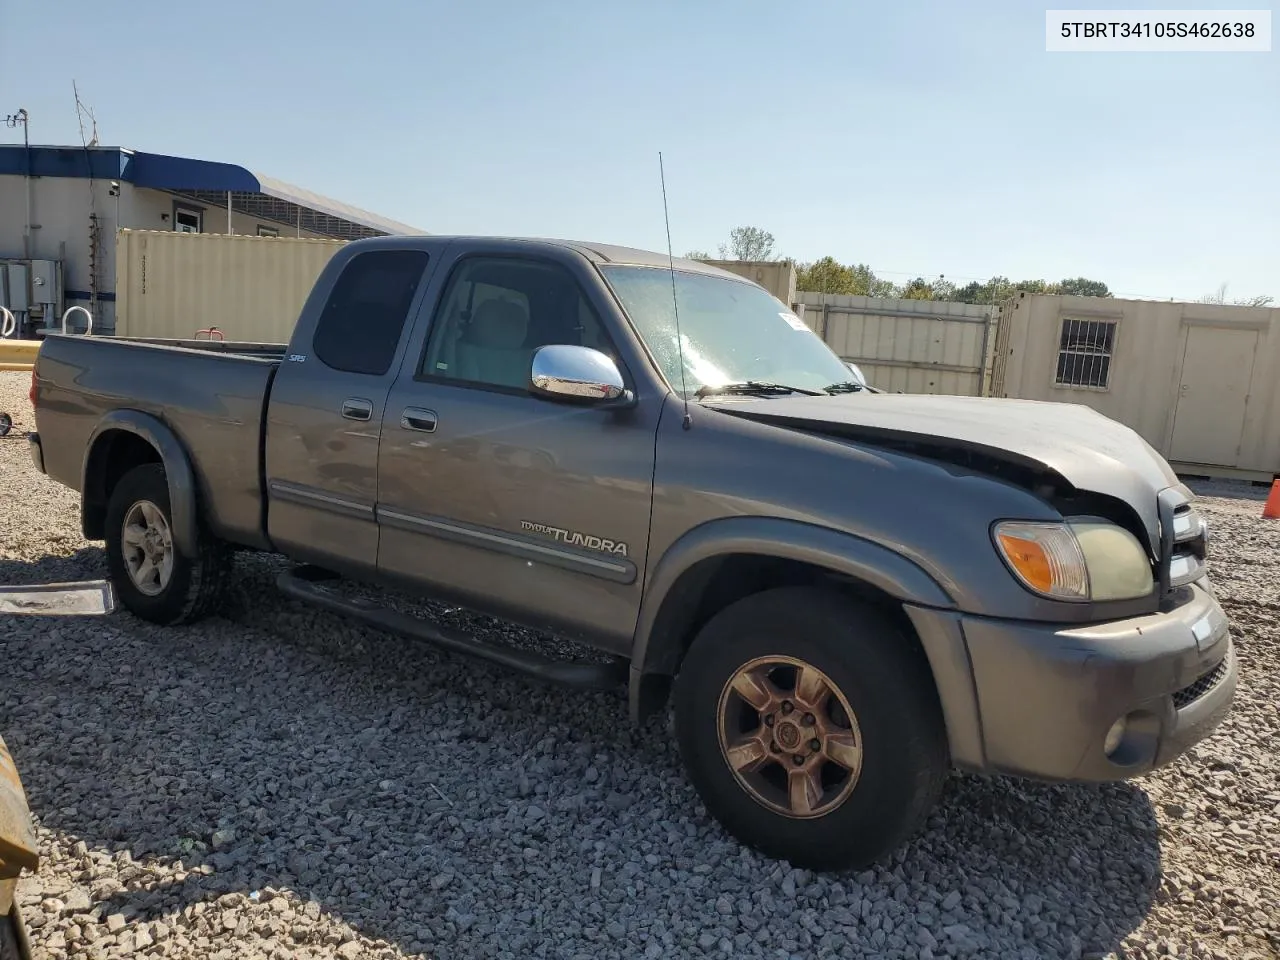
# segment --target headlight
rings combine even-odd
[[[1150,595],[1154,585],[1150,563],[1142,546],[1130,532],[1110,522],[1090,519],[1056,523],[1007,521],[994,526],[993,538],[999,552],[1015,575],[1030,590],[1053,599],[1082,602],[1129,599]]]

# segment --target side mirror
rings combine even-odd
[[[594,403],[628,400],[630,396],[618,367],[610,357],[595,349],[579,345],[549,344],[538,348],[534,354],[531,367],[530,388],[534,394],[552,399]]]

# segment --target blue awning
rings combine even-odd
[[[134,151],[118,147],[75,147],[0,145],[0,175],[113,179],[131,183],[135,186],[180,194],[213,206],[226,206],[229,193],[232,209],[262,219],[342,240],[377,235],[422,235],[425,231],[233,164]]]

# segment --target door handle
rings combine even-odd
[[[350,398],[343,401],[341,408],[341,414],[344,418],[361,421],[367,421],[371,419],[372,411],[372,404],[369,400],[358,398]]]
[[[433,411],[422,408],[408,407],[403,412],[400,423],[403,428],[423,432],[435,432],[438,421],[437,414]]]

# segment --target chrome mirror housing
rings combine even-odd
[[[534,394],[553,399],[572,400],[583,402],[605,402],[623,400],[628,394],[622,375],[612,359],[600,351],[580,345],[550,344],[538,348],[534,354],[531,367],[530,389]]]

